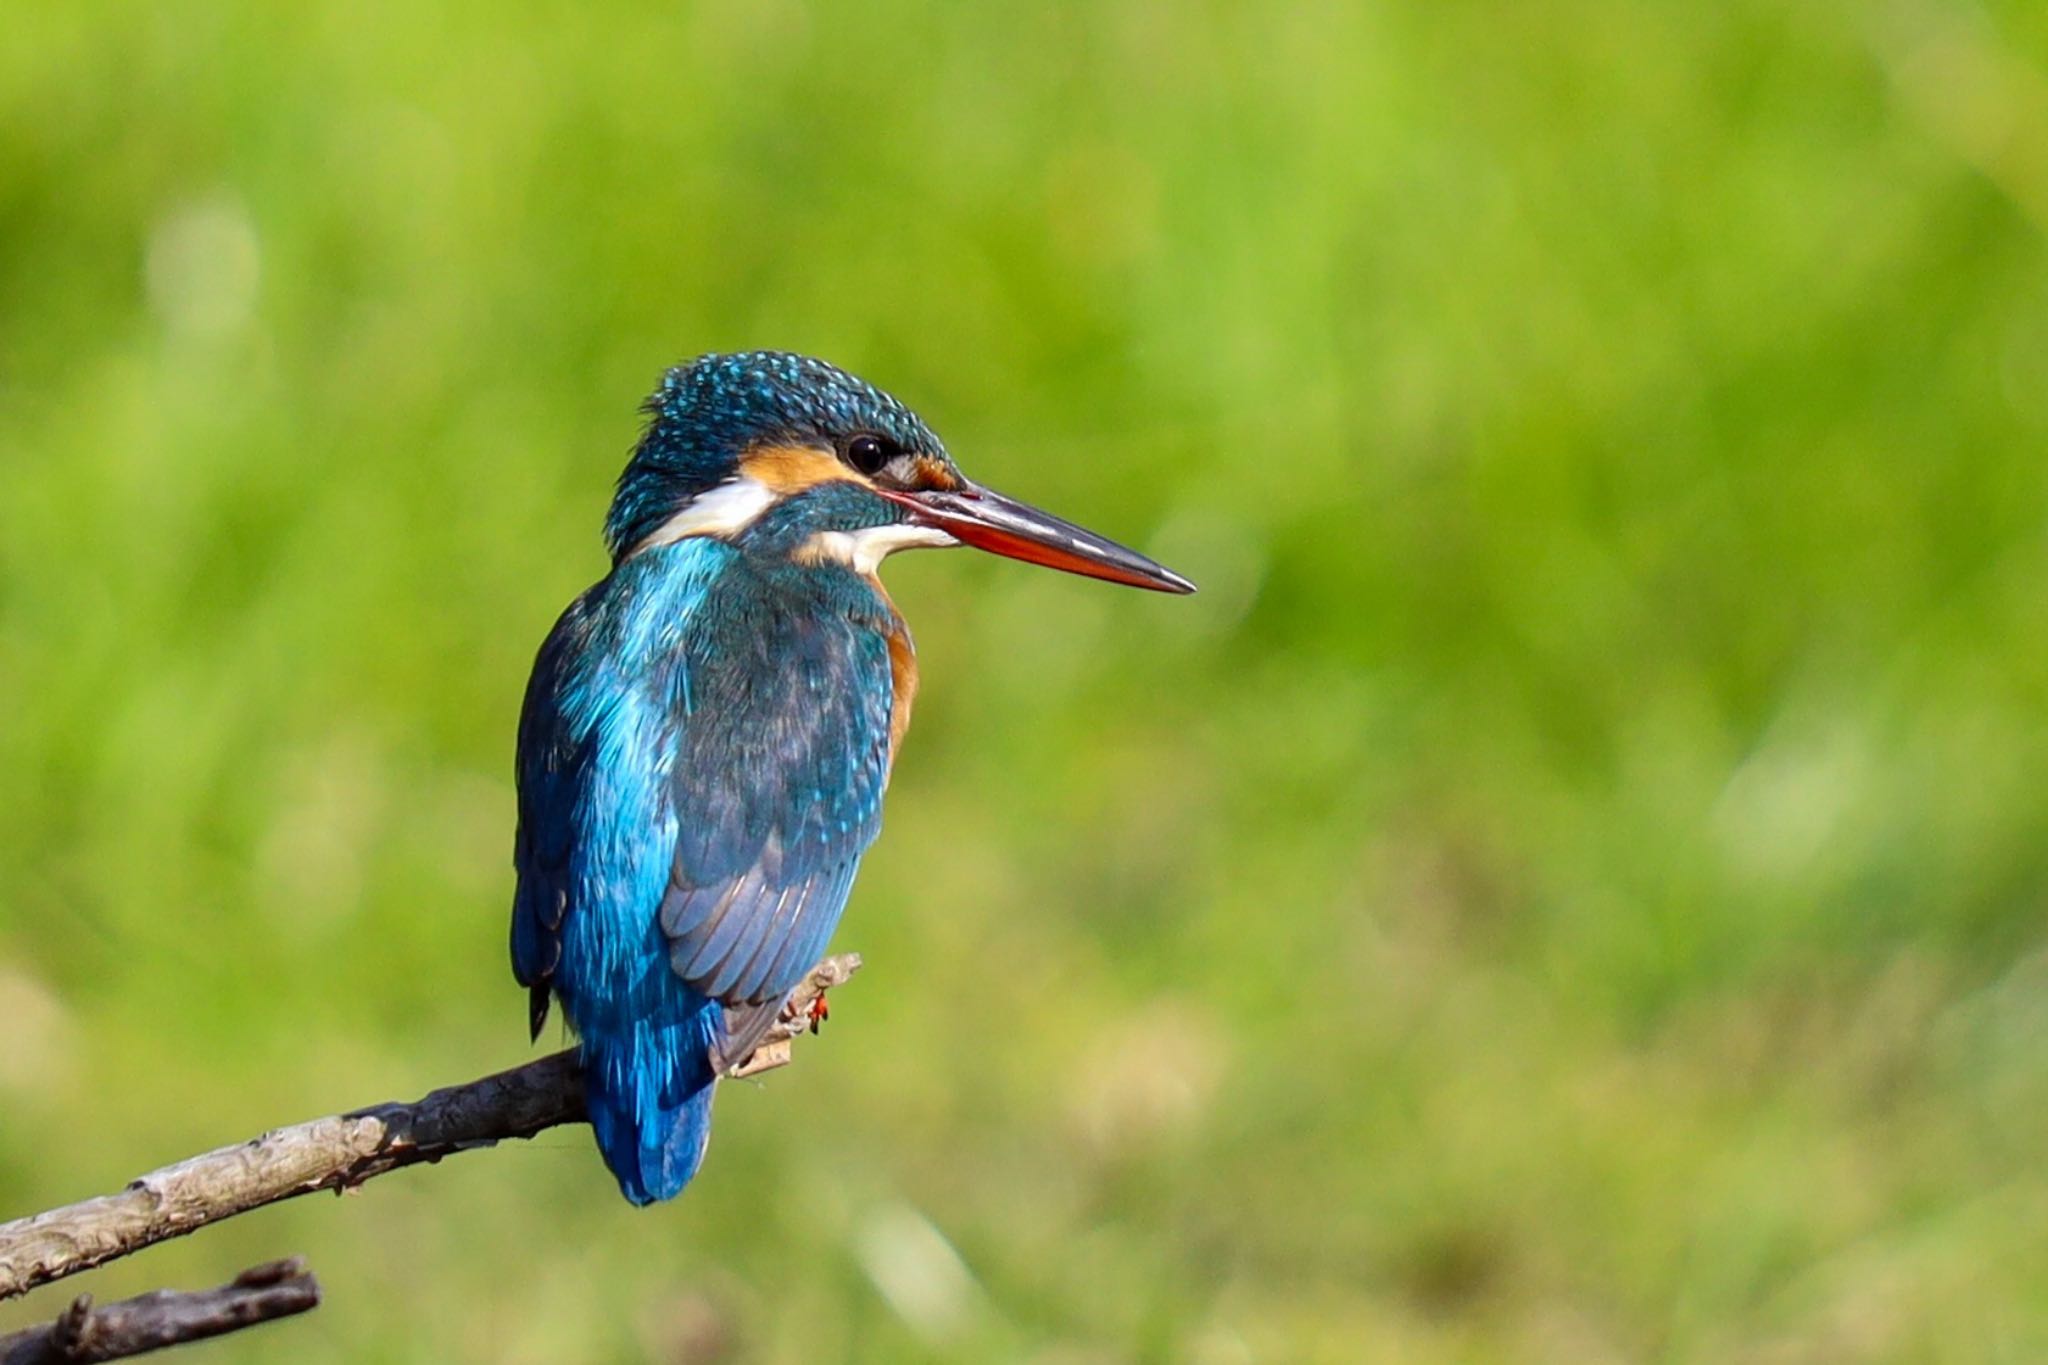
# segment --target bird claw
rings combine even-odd
[[[816,1035],[819,1031],[821,1024],[829,1018],[829,1008],[825,992],[821,991],[811,1002],[804,1014],[810,1034]]]

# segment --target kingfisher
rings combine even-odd
[[[604,528],[612,569],[566,609],[538,651],[519,720],[511,955],[536,1040],[556,999],[577,1038],[587,1110],[600,1151],[626,1199],[639,1206],[676,1196],[699,1170],[708,1139],[713,1092],[721,1072],[743,1060],[824,949],[842,914],[862,856],[879,834],[883,796],[919,684],[911,633],[877,576],[882,559],[900,549],[965,546],[1137,588],[1187,594],[1195,585],[1136,551],[968,480],[928,425],[895,397],[821,360],[785,352],[709,354],[669,370],[645,405],[646,427],[617,483]]]

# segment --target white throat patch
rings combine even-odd
[[[882,560],[892,553],[911,548],[944,548],[958,545],[959,541],[947,532],[931,527],[897,523],[848,531],[826,531],[815,534],[802,546],[801,556],[812,560],[842,563],[865,575],[874,574]]]

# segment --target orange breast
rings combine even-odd
[[[907,624],[877,577],[869,575],[867,580],[890,610],[890,625],[887,637],[892,677],[892,702],[889,739],[889,755],[891,766],[908,727],[919,682],[914,643]]]

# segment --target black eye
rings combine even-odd
[[[847,444],[845,457],[849,464],[863,474],[874,475],[890,462],[898,452],[894,444],[883,437],[871,434],[861,434],[850,439]]]

